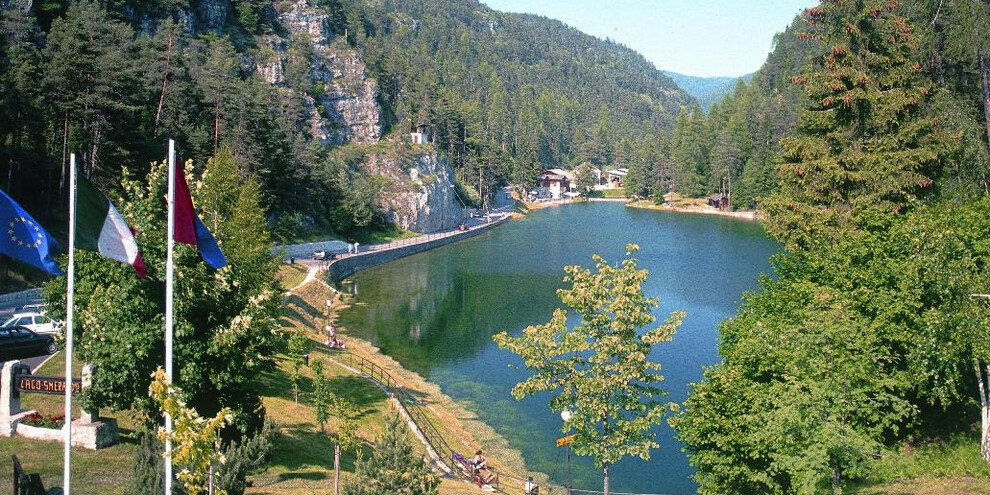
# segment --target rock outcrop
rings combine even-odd
[[[180,9],[181,20],[189,32],[197,34],[210,33],[221,35],[224,33],[227,22],[227,18],[231,7],[231,0],[204,0],[196,2],[192,2],[189,9]]]
[[[312,0],[276,1],[279,23],[287,34],[269,35],[258,38],[263,47],[253,61],[254,68],[262,79],[301,101],[303,119],[312,138],[326,145],[357,144],[376,144],[382,139],[382,111],[377,102],[378,88],[357,52],[351,48],[331,29],[329,16],[325,10],[312,4]],[[361,167],[361,173],[386,177],[389,185],[377,205],[397,226],[413,231],[426,233],[452,229],[464,220],[465,210],[455,191],[453,171],[449,164],[439,158],[433,147],[417,147],[413,152],[398,143],[391,143],[387,150],[368,153]],[[303,84],[290,81],[290,66],[306,63],[309,79]],[[308,57],[308,60],[298,60],[291,57]]]
[[[289,62],[289,45],[292,38],[303,40],[311,49],[308,63],[310,79],[308,88],[291,88],[300,98],[312,137],[327,145],[337,145],[347,143],[367,144],[376,142],[382,137],[381,110],[376,100],[378,89],[376,81],[368,76],[366,67],[357,52],[349,47],[331,30],[327,12],[305,0],[277,3],[278,20],[289,34],[289,38],[273,35],[263,37],[269,56],[256,60],[256,69],[261,77],[269,83],[282,88],[289,88],[286,73]]]
[[[446,160],[439,158],[435,151],[424,149],[404,157],[393,157],[380,154],[372,154],[367,157],[364,167],[367,173],[379,174],[388,178],[390,184],[380,201],[379,207],[386,211],[390,221],[405,229],[422,233],[431,233],[454,228],[465,219],[466,210],[457,194],[455,187],[455,180],[452,168]]]

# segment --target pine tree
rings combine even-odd
[[[343,494],[348,495],[427,495],[437,493],[439,478],[431,472],[425,462],[414,453],[411,444],[403,430],[405,425],[397,415],[388,415],[386,419],[385,430],[372,447],[372,456],[368,459],[359,458],[356,464],[356,473],[357,480],[344,485]]]
[[[704,183],[707,173],[702,173],[707,167],[707,153],[705,141],[704,117],[696,104],[694,109],[690,110],[684,109],[675,121],[673,132],[673,147],[671,157],[676,170],[673,189],[683,196],[700,196],[706,192]]]
[[[843,0],[824,3],[803,13],[810,29],[803,36],[819,41],[828,52],[817,60],[812,70],[793,79],[803,87],[809,104],[802,112],[796,135],[782,140],[781,191],[767,202],[769,231],[791,247],[808,247],[833,238],[847,228],[876,221],[884,215],[900,213],[932,189],[933,181],[941,175],[941,158],[949,147],[947,136],[939,130],[939,118],[927,111],[936,95],[911,55],[918,45],[910,22],[896,12],[897,2],[865,2],[857,0]]]
[[[107,158],[123,155],[124,135],[141,129],[134,117],[138,115],[141,89],[137,68],[132,55],[136,47],[130,27],[109,17],[106,11],[96,2],[85,0],[71,5],[64,17],[55,20],[48,35],[45,53],[47,61],[43,82],[49,100],[63,124],[58,126],[62,149],[71,147],[80,151],[85,173],[90,174],[104,163],[112,167],[111,173],[118,173],[121,162],[103,157],[105,150],[109,151]]]

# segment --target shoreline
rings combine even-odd
[[[454,448],[468,455],[477,448],[484,448],[493,464],[505,477],[503,483],[516,488],[513,478],[519,480],[531,475],[542,485],[548,487],[554,486],[547,473],[529,469],[521,451],[510,446],[508,440],[471,410],[471,402],[457,400],[445,393],[439,385],[428,380],[419,374],[406,368],[394,358],[381,352],[379,348],[371,342],[355,336],[345,326],[339,326],[338,331],[347,340],[348,352],[364,358],[380,367],[393,376],[399,386],[408,390],[419,396],[436,421],[442,422],[450,437],[444,439]],[[316,273],[292,289],[294,295],[314,306],[317,301],[306,301],[315,297],[312,292],[304,289],[317,283],[335,292],[325,279],[330,272],[323,267],[318,266],[309,268],[308,273]],[[440,494],[464,493],[464,480],[456,476],[443,478]],[[332,311],[334,315],[356,303],[354,296],[346,295],[342,297],[335,296]],[[326,358],[340,366],[345,365],[332,354],[328,354]],[[306,328],[307,334],[318,339],[319,335]]]
[[[759,221],[762,217],[755,211],[726,211],[708,207],[681,207],[661,205],[646,201],[631,201],[626,203],[626,207],[658,211],[718,216],[746,221]]]
[[[583,199],[562,200],[544,203],[519,202],[528,210],[523,215],[529,211],[588,202],[624,203],[626,207],[648,210],[692,214],[715,216],[745,221],[756,222],[761,221],[761,215],[755,211],[727,211],[719,210],[709,207],[683,207],[659,205],[645,200],[634,201],[624,198],[587,198]]]

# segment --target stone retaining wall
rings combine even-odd
[[[331,262],[328,268],[330,280],[339,281],[361,270],[384,264],[391,261],[407,256],[445,245],[473,237],[488,231],[494,227],[507,221],[511,218],[507,216],[489,224],[484,224],[466,231],[452,235],[418,243],[386,250],[369,252],[345,257]]]
[[[35,288],[17,292],[0,295],[0,307],[20,307],[38,300],[41,298],[41,288]]]

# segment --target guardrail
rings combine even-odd
[[[387,393],[400,401],[426,441],[448,468],[451,474],[471,482],[471,477],[462,471],[453,467],[455,451],[446,441],[441,433],[426,415],[421,401],[397,382],[384,368],[365,358],[346,351],[329,353],[327,354],[340,363],[357,370],[386,389]],[[575,493],[602,494],[602,491],[579,489],[546,482],[543,486],[545,493],[561,493],[568,494]],[[499,478],[511,480],[522,487],[527,480],[499,471]],[[660,493],[612,492],[615,495],[671,495]],[[508,492],[507,488],[500,487],[500,492]]]
[[[475,230],[492,224],[496,224],[508,218],[508,213],[489,217],[487,222],[469,226],[462,230],[457,229],[421,235],[382,244],[366,245],[368,246],[360,245],[358,254],[368,252],[373,252],[387,250],[407,246],[431,242],[435,240],[459,235],[465,232]]]
[[[386,389],[388,393],[400,401],[427,442],[445,464],[452,462],[455,451],[448,444],[441,433],[425,414],[421,401],[407,390],[400,386],[396,380],[384,369],[375,363],[363,357],[347,352],[329,354],[341,363],[359,371]],[[452,473],[459,472],[448,465]]]

